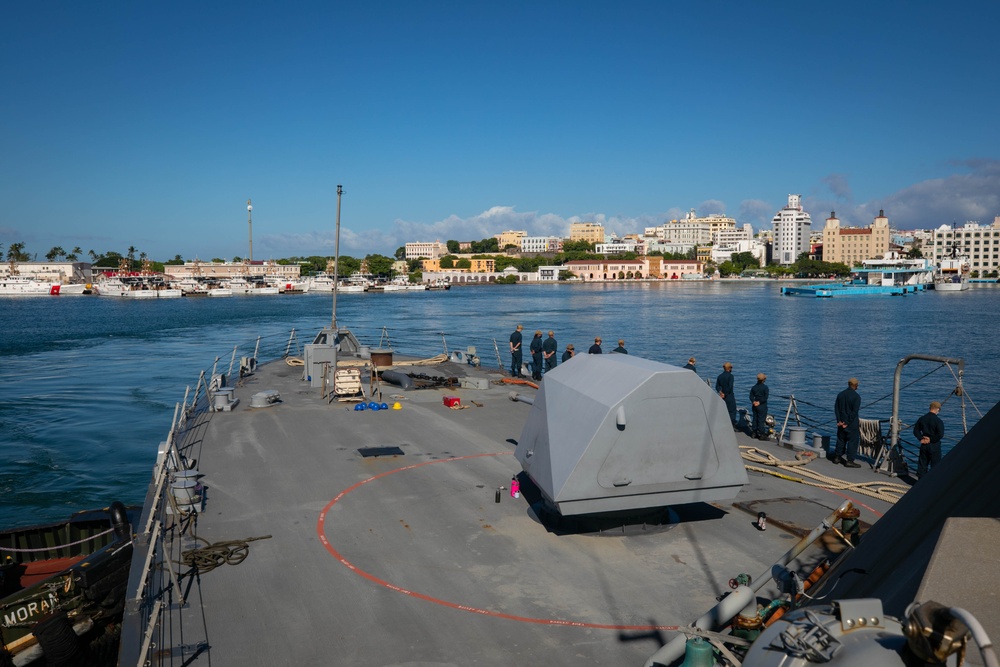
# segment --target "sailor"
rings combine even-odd
[[[542,331],[537,329],[529,347],[532,357],[532,378],[537,381],[542,379],[542,364],[543,350]]]
[[[563,354],[561,360],[564,363],[570,359],[575,355],[575,348],[573,344],[568,344],[565,349]]]
[[[557,353],[557,342],[554,336],[554,332],[550,330],[548,333],[548,338],[542,343],[542,351],[546,372],[556,367],[558,362]]]
[[[619,338],[618,343],[618,347],[612,350],[612,353],[627,354],[629,353],[624,347],[624,340]]]
[[[509,344],[512,358],[511,365],[511,375],[514,377],[523,377],[521,370],[523,357],[522,344],[522,335],[523,325],[516,325],[516,330],[511,334]]]
[[[688,361],[684,368],[692,371],[697,374],[696,361],[695,357],[691,357]]]
[[[922,478],[930,469],[938,465],[941,458],[941,441],[943,437],[945,428],[943,422],[938,415],[941,408],[941,403],[933,400],[930,404],[928,413],[918,419],[913,429],[913,433],[920,443],[917,474],[918,478]]]
[[[588,349],[588,354],[602,354],[601,342],[602,341],[600,337],[596,337],[593,345]]]
[[[717,378],[715,389],[719,395],[725,402],[734,431],[739,431],[738,425],[737,406],[734,391],[734,377],[731,371],[733,367],[730,362],[723,363],[723,371]]]
[[[835,450],[831,461],[836,464],[843,463],[844,467],[857,468],[861,465],[855,462],[860,441],[860,424],[859,415],[861,400],[857,390],[859,384],[857,378],[851,377],[848,382],[848,388],[839,393],[835,401],[835,417],[837,421],[837,440]],[[844,457],[846,450],[846,460]]]
[[[751,388],[749,396],[753,409],[753,437],[760,440],[769,440],[769,428],[766,423],[767,411],[767,404],[769,393],[769,389],[765,383],[766,375],[762,373],[758,373],[757,378],[757,383]]]

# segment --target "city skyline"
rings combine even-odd
[[[328,4],[222,3],[126,6],[21,3],[6,10],[0,59],[5,101],[0,107],[0,244],[22,242],[39,257],[53,246],[122,252],[131,245],[158,259],[247,256],[246,200],[253,198],[254,259],[332,254],[337,184],[344,184],[341,249],[345,255],[390,254],[407,241],[478,240],[511,228],[564,237],[571,222],[594,221],[619,234],[638,233],[695,209],[700,216],[720,213],[765,229],[793,192],[799,194],[817,232],[833,209],[845,225],[868,226],[882,208],[895,229],[929,229],[972,220],[988,225],[1000,212],[1000,136],[993,117],[1000,93],[984,73],[996,68],[991,31],[1000,16],[996,3],[973,2],[952,6],[897,2],[817,7],[788,3],[679,6],[663,2],[461,4],[392,2],[332,9]]]

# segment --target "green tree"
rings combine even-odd
[[[405,259],[406,251],[405,246],[401,246],[397,248],[394,254],[395,259],[400,260]]]
[[[60,246],[56,246],[51,248],[49,252],[45,256],[47,260],[51,262],[56,260],[57,258],[66,256],[65,250]]]
[[[120,253],[113,251],[108,251],[100,255],[93,262],[94,266],[99,267],[113,268],[117,269],[122,256]]]
[[[21,242],[17,242],[8,244],[7,257],[8,261],[23,262],[31,261],[31,256],[24,252],[25,243]]]
[[[495,238],[489,238],[478,241],[473,241],[471,244],[471,251],[474,253],[495,253],[499,252],[499,241]]]
[[[184,261],[180,254],[176,254],[174,258],[163,263],[166,265],[183,265]]]
[[[446,240],[446,246],[449,253],[454,254],[460,252],[460,243],[456,240]]]
[[[470,269],[472,265],[470,259],[462,258],[455,261],[455,268],[466,269]]]
[[[375,275],[380,276],[390,276],[392,272],[392,266],[395,260],[393,258],[378,254],[370,254],[365,257],[370,272]]]
[[[411,274],[419,271],[422,266],[422,261],[427,258],[419,257],[417,258],[408,260],[408,270]]]
[[[917,247],[913,247],[904,255],[909,259],[921,259],[924,257],[921,249]]]
[[[455,262],[456,258],[451,255],[446,255],[440,259],[439,266],[444,269],[450,269],[455,267]]]
[[[74,262],[78,261],[80,254],[82,254],[82,250],[78,245],[72,249],[72,251],[66,255],[66,260],[69,261]]]
[[[565,241],[563,244],[563,253],[572,252],[592,253],[594,249],[594,244],[584,240],[580,240],[576,241]]]

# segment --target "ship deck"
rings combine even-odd
[[[531,395],[535,389],[491,383],[487,389],[433,388],[405,391],[382,383],[383,401],[400,403],[401,410],[355,411],[353,403],[330,402],[302,379],[302,368],[279,361],[261,365],[234,388],[239,402],[231,411],[199,411],[175,435],[179,450],[203,474],[204,503],[197,515],[162,526],[161,542],[180,579],[174,586],[165,566],[154,567],[162,581],[136,584],[142,575],[134,565],[129,595],[145,585],[161,603],[158,619],[151,621],[149,603],[132,603],[123,628],[122,665],[146,654],[153,665],[368,665],[641,664],[682,626],[709,610],[740,572],[757,577],[847,498],[860,509],[862,526],[875,522],[891,505],[848,484],[897,481],[865,467],[851,470],[820,459],[805,467],[840,481],[817,486],[755,471],[734,502],[698,503],[670,508],[662,522],[557,527],[540,519],[537,496],[527,483],[519,499],[509,496],[510,479],[521,470],[512,453],[531,406],[508,398],[512,390]],[[248,543],[245,561],[197,571],[181,563],[183,552],[212,543],[262,537]],[[416,371],[445,376],[501,377],[497,372],[449,362]],[[794,451],[737,434],[737,442],[784,459],[794,459]],[[266,408],[249,408],[252,395],[267,390],[278,391],[282,402]],[[824,554],[818,544],[805,553],[800,567],[807,573]],[[445,395],[460,397],[463,410],[443,406]],[[755,527],[756,511],[767,511],[767,530]],[[365,448],[384,448],[379,456],[363,456]],[[771,584],[760,592],[766,597],[776,591]],[[839,550],[836,539],[822,542]]]

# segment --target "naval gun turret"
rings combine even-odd
[[[514,454],[523,469],[538,488],[549,506],[563,516],[642,509],[695,502],[733,499],[748,479],[723,400],[692,371],[630,355],[609,354],[605,355],[578,355],[545,374]]]

